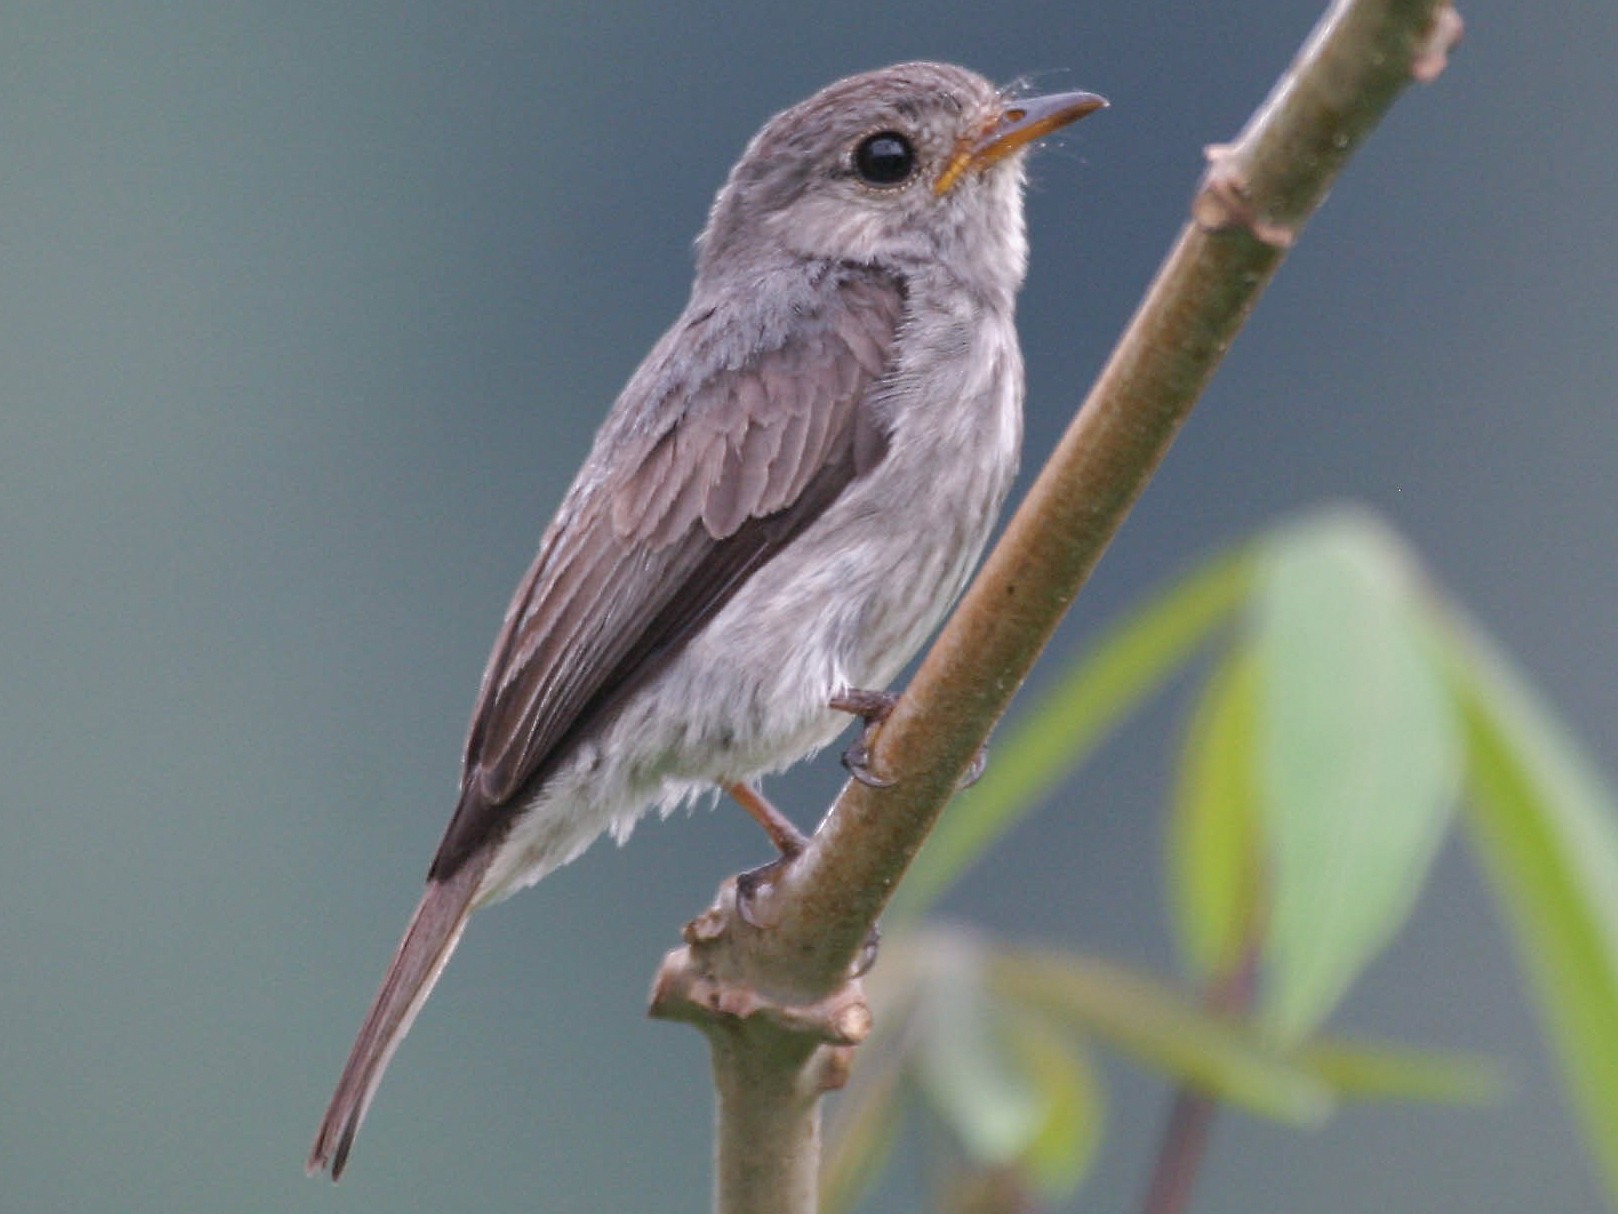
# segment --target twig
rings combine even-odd
[[[848,784],[802,856],[756,902],[752,917],[771,928],[755,931],[734,915],[733,888],[722,890],[704,941],[669,954],[654,989],[652,1014],[701,1022],[714,1045],[716,1070],[757,1087],[745,1115],[765,1130],[734,1124],[736,1109],[721,1098],[719,1210],[727,1214],[812,1214],[813,1161],[782,1164],[782,1188],[751,1184],[744,1195],[729,1190],[727,1152],[816,1150],[819,1102],[810,1094],[825,1088],[825,1025],[811,1015],[799,1049],[782,1050],[776,1025],[790,1010],[860,1002],[846,978],[884,905],[964,773],[1163,456],[1280,261],[1352,152],[1411,80],[1435,75],[1460,26],[1445,0],[1340,0],[1329,9],[1294,63],[1233,145],[1215,148],[1182,233],[1084,405],[877,738],[873,765],[899,778],[892,788]],[[690,993],[729,985],[750,1016],[725,1011],[727,1000],[689,1001]]]

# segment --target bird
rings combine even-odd
[[[788,860],[803,837],[760,793],[757,782],[830,744],[855,714],[879,722],[892,682],[942,619],[980,557],[1019,465],[1024,377],[1013,312],[1029,259],[1024,217],[1025,153],[1040,138],[1107,105],[1087,91],[1024,97],[958,65],[913,61],[841,79],[767,121],[719,189],[699,238],[690,300],[614,402],[509,606],[482,679],[464,751],[457,805],[429,869],[425,890],[365,1019],[307,1160],[307,1172],[340,1176],[384,1071],[456,947],[471,915],[569,863],[605,831],[622,843],[639,817],[724,790],[759,820]],[[854,774],[875,782],[859,743],[848,759]]]

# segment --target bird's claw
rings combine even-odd
[[[768,930],[768,925],[762,923],[752,914],[753,901],[760,887],[771,884],[796,858],[795,854],[785,854],[766,864],[739,874],[735,877],[735,908],[737,916],[750,927],[759,930]],[[872,925],[851,967],[850,978],[856,980],[865,976],[873,967],[878,957],[881,934],[878,926]]]
[[[859,737],[842,752],[841,759],[842,764],[853,779],[868,787],[882,789],[891,787],[897,782],[892,779],[880,777],[872,772],[869,765],[870,753],[870,745],[868,738],[877,727],[869,724]]]
[[[869,787],[880,789],[894,786],[895,780],[880,777],[871,771],[869,764],[874,739],[882,724],[892,712],[898,697],[891,692],[850,689],[833,697],[828,704],[834,709],[861,717],[865,725],[860,734],[842,753],[841,760],[844,767],[855,780]]]
[[[753,900],[760,888],[771,884],[796,858],[798,852],[794,851],[789,854],[785,852],[775,860],[735,876],[735,906],[738,917],[750,927],[762,930],[766,927],[752,913]]]

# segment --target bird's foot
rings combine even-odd
[[[797,858],[807,846],[808,838],[754,787],[744,784],[733,784],[725,789],[766,831],[781,854],[773,861],[737,875],[735,879],[735,906],[738,917],[752,928],[766,928],[753,914],[753,902],[760,889],[773,883]],[[873,926],[854,964],[851,977],[861,978],[875,964],[880,938],[879,930]]]
[[[759,867],[740,874],[736,877],[736,907],[739,917],[751,927],[763,926],[752,915],[752,901],[759,888],[773,882],[805,848],[808,838],[757,789],[747,784],[738,783],[726,786],[725,791],[751,816],[762,826],[780,853],[777,859]]]
[[[844,767],[855,780],[872,788],[890,788],[895,781],[877,776],[870,769],[869,762],[875,737],[882,724],[890,715],[898,697],[891,692],[849,689],[831,698],[829,704],[832,709],[861,717],[865,725],[860,734],[844,751],[841,758]]]
[[[753,903],[759,889],[773,883],[790,865],[797,857],[798,851],[789,854],[784,853],[775,860],[753,869],[738,874],[735,879],[735,903],[737,916],[750,927],[761,929],[765,927],[753,914]]]

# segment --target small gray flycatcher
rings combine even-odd
[[[470,915],[574,859],[604,830],[621,842],[648,808],[670,809],[716,787],[734,795],[790,857],[802,836],[760,796],[754,783],[828,744],[852,713],[879,716],[885,689],[940,621],[977,562],[1019,462],[1023,376],[1013,305],[1026,270],[1023,155],[1033,141],[1106,105],[1088,92],[1021,98],[958,66],[913,62],[841,80],[770,120],[749,145],[710,209],[689,303],[619,396],[512,600],[482,681],[465,750],[459,802],[430,869],[426,889],[360,1032],[309,1156],[308,1171],[340,1174],[382,1073],[457,944]]]

